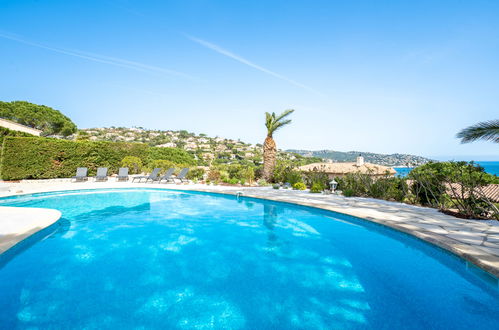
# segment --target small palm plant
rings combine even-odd
[[[291,123],[291,119],[284,119],[295,111],[292,109],[290,109],[285,111],[281,114],[277,116],[275,113],[269,114],[271,113],[265,112],[266,120],[267,136],[264,142],[263,149],[263,159],[264,163],[263,170],[263,176],[265,180],[270,181],[272,178],[275,165],[276,161],[276,157],[277,151],[276,144],[273,138],[273,133],[284,126]]]
[[[491,141],[499,144],[499,120],[491,120],[489,121],[481,122],[474,125],[468,127],[462,130],[457,134],[457,138],[461,138],[461,143],[466,143],[473,142],[479,140]]]

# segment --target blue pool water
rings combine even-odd
[[[195,329],[497,329],[499,322],[499,295],[497,284],[458,258],[407,235],[348,216],[282,203],[201,193],[142,189],[55,193],[0,199],[0,205],[52,208],[60,209],[64,215],[54,232],[25,241],[20,247],[0,257],[0,329],[24,328],[147,329],[154,328]]]

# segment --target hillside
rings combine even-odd
[[[138,142],[145,143],[151,146],[162,147],[180,148],[185,150],[194,155],[201,165],[207,165],[213,163],[219,163],[246,162],[258,165],[262,163],[262,145],[258,144],[254,145],[243,142],[239,140],[228,139],[219,137],[209,137],[204,134],[195,134],[184,130],[178,131],[164,130],[150,130],[139,127],[128,128],[120,127],[112,127],[110,128],[92,128],[79,130],[77,135],[72,136],[73,139],[97,141],[130,142]],[[309,163],[319,159],[303,159],[304,157],[287,152],[279,152],[279,158],[283,159],[303,161]]]
[[[424,164],[432,160],[424,157],[406,154],[380,154],[368,152],[351,151],[345,152],[330,150],[320,150],[316,151],[304,150],[297,150],[291,149],[286,151],[302,155],[308,157],[317,157],[325,159],[330,159],[339,162],[354,162],[359,154],[363,156],[366,162],[388,166],[410,166],[412,167]]]
[[[201,164],[220,163],[225,163],[244,160],[256,164],[262,164],[262,145],[245,143],[239,140],[228,139],[220,137],[209,137],[204,134],[196,134],[183,130],[179,131],[165,130],[151,130],[140,127],[127,128],[121,127],[111,127],[109,128],[92,128],[79,130],[78,134],[71,138],[95,141],[132,142],[138,142],[145,143],[151,146],[181,148],[194,155]],[[329,150],[312,151],[291,149],[279,152],[279,158],[293,160],[303,160],[303,164],[324,159],[330,159],[340,162],[348,162],[355,161],[358,155],[362,154],[367,162],[389,166],[416,166],[426,163],[431,159],[413,155],[401,154],[394,154],[388,155],[356,151],[344,152]]]

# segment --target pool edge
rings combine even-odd
[[[32,208],[18,207],[10,207],[0,206],[0,214],[2,218],[0,222],[6,224],[7,229],[0,231],[0,256],[9,251],[26,240],[54,225],[61,219],[62,213],[55,209]]]

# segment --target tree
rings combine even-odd
[[[273,138],[273,133],[282,127],[291,123],[291,119],[284,119],[295,111],[292,109],[285,110],[285,111],[277,117],[275,113],[269,114],[271,113],[265,112],[266,120],[267,136],[264,142],[263,149],[263,157],[264,161],[263,176],[265,180],[269,181],[272,179],[274,167],[275,167],[277,150],[275,142]]]
[[[499,120],[491,120],[489,121],[480,122],[474,125],[468,127],[462,130],[457,134],[457,138],[461,138],[461,143],[466,143],[473,142],[479,140],[491,141],[499,144]]]
[[[43,105],[34,104],[24,101],[2,102],[0,100],[0,118],[5,118],[27,126],[35,128],[43,131],[43,135],[60,135],[67,136],[77,132],[77,126],[67,117],[57,110]]]

